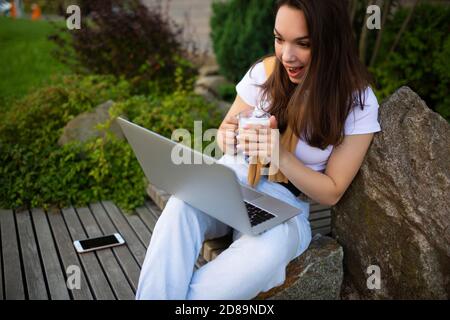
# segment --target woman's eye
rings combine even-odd
[[[308,43],[302,42],[297,43],[298,46],[305,48],[309,48],[310,46],[310,44]]]
[[[278,43],[281,43],[283,40],[281,38],[277,37],[275,37],[275,41]]]

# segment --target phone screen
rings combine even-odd
[[[84,250],[88,250],[93,248],[105,246],[107,245],[118,244],[119,242],[115,236],[114,235],[110,235],[108,236],[100,237],[91,239],[81,240],[79,242]]]

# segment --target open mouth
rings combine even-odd
[[[304,66],[301,66],[297,67],[287,68],[287,69],[289,76],[294,78],[299,76],[302,72],[304,70]]]
[[[304,67],[295,67],[293,68],[288,68],[290,72],[296,72],[300,70],[300,69]]]

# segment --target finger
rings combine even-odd
[[[268,125],[254,124],[247,124],[242,127],[245,129],[249,129],[256,130],[264,128],[269,128],[269,126]]]
[[[236,131],[238,128],[238,126],[233,124],[226,124],[226,123],[222,125],[219,129],[219,131]]]
[[[236,127],[239,125],[236,123],[232,122],[228,122],[226,118],[222,125],[222,127]]]
[[[240,128],[237,130],[238,136],[242,136],[257,135],[258,133],[258,131],[254,129],[246,129]]]
[[[234,139],[236,137],[237,133],[235,131],[231,130],[226,130],[225,132],[225,136],[228,140],[228,138],[232,138]]]
[[[271,136],[270,135],[266,135],[258,134],[257,139],[258,143],[261,143],[270,144],[271,140]]]
[[[236,145],[237,143],[238,142],[234,139],[226,139],[224,142],[224,144],[229,145]]]
[[[271,155],[270,151],[266,150],[254,149],[250,149],[252,150],[244,151],[245,156],[246,155],[253,156],[266,157],[270,157]]]
[[[270,142],[271,140],[271,134],[265,131],[259,132],[251,131],[247,131],[245,130],[240,132],[236,137],[238,141],[242,141],[265,142]]]
[[[255,150],[251,150],[244,152],[245,155],[252,156],[265,157],[269,157],[270,155],[267,151]]]
[[[264,126],[257,126],[259,127],[243,128],[238,128],[237,132],[243,132],[243,133],[247,132],[250,133],[250,132],[254,133],[269,134],[275,129],[271,129],[270,127]]]
[[[270,128],[278,128],[278,123],[276,117],[272,115],[269,120],[270,122]]]
[[[250,143],[257,143],[258,141],[258,135],[254,134],[244,134],[236,136],[237,142],[241,144]]]
[[[273,130],[269,127],[262,127],[264,128],[260,128],[257,130],[258,134],[265,135],[269,135],[271,134],[271,130]]]
[[[230,115],[226,117],[225,122],[232,124],[233,124],[237,125],[238,123],[238,119],[236,115]]]
[[[233,155],[237,153],[237,150],[235,145],[233,144],[225,144],[224,147],[224,153],[230,154],[234,154]]]
[[[237,149],[242,151],[245,152],[255,151],[262,150],[269,148],[266,144],[256,143],[258,142],[248,143],[250,142],[240,143],[238,141],[238,144],[236,146]]]

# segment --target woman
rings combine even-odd
[[[242,235],[234,230],[232,245],[211,262],[193,272],[193,268],[204,240],[223,236],[231,231],[229,227],[174,197],[170,198],[155,228],[142,270],[137,295],[137,299],[249,299],[284,282],[287,264],[306,250],[311,240],[311,232],[308,220],[309,204],[298,199],[297,195],[302,194],[322,204],[333,205],[337,203],[357,173],[375,133],[381,130],[378,120],[378,103],[370,87],[369,75],[358,59],[345,0],[279,0],[274,29],[275,57],[257,61],[237,86],[237,96],[219,129],[218,144],[225,154],[221,162],[231,165],[228,159],[240,149],[250,156],[273,157],[274,145],[279,147],[278,173],[274,176],[258,177],[255,188],[279,198],[301,209],[303,213],[257,236]],[[268,130],[262,130],[257,137],[251,134],[253,127],[237,131],[236,115],[242,111],[260,106],[271,114],[270,127],[279,130],[282,139],[271,139]],[[255,183],[254,177],[250,178],[248,165],[233,166],[241,182]],[[264,133],[269,136],[261,138]]]

